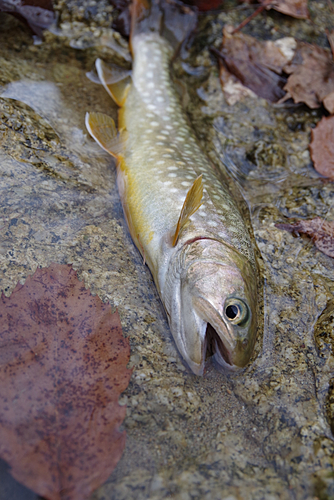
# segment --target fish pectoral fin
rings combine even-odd
[[[129,90],[131,85],[131,71],[120,68],[114,66],[108,67],[102,60],[98,58],[95,63],[97,72],[100,80],[106,90],[118,106],[122,107],[124,104]]]
[[[86,113],[85,124],[89,133],[103,149],[116,158],[118,159],[124,148],[125,132],[124,131],[118,133],[113,119],[107,115],[100,113],[92,112],[94,113]]]
[[[202,203],[203,194],[203,190],[202,173],[194,182],[187,194],[183,205],[181,211],[179,218],[174,236],[172,245],[175,246],[177,242],[180,233],[182,229],[191,216],[198,210]]]

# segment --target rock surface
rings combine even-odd
[[[38,266],[48,266],[51,262],[72,263],[88,287],[119,310],[125,334],[130,337],[133,377],[121,400],[127,407],[127,449],[109,481],[93,494],[92,500],[160,500],[164,498],[222,500],[325,500],[334,498],[334,445],[332,432],[334,419],[334,340],[333,325],[334,261],[319,252],[307,237],[296,237],[275,227],[275,223],[292,218],[334,217],[333,184],[323,182],[313,168],[308,151],[311,128],[321,119],[321,111],[300,107],[275,107],[256,97],[247,97],[232,107],[225,102],[220,86],[217,66],[208,46],[220,47],[223,24],[238,24],[247,14],[228,1],[224,13],[203,18],[195,38],[174,65],[175,76],[186,85],[184,104],[203,147],[219,168],[225,164],[233,180],[239,185],[250,210],[253,230],[261,256],[260,264],[263,281],[263,322],[252,364],[241,374],[228,376],[209,363],[203,379],[190,374],[176,351],[152,277],[132,243],[122,213],[112,160],[88,137],[84,125],[85,111],[103,111],[116,118],[116,109],[102,88],[85,77],[97,56],[129,66],[129,53],[125,41],[109,27],[115,14],[108,2],[58,2],[59,23],[46,34],[42,44],[35,44],[31,32],[15,19],[0,13],[0,171],[1,175],[0,240],[0,285],[8,296],[19,279],[22,283]],[[253,21],[245,31],[264,40],[292,36],[326,46],[325,27],[334,21],[334,15],[325,2],[310,1],[311,21],[295,20],[272,11]],[[1,466],[0,498],[35,498],[31,492],[16,493],[19,486],[11,483]]]

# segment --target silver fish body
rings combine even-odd
[[[119,127],[127,132],[117,168],[117,183],[126,217],[133,240],[144,257],[151,271],[166,311],[171,331],[179,351],[194,373],[202,375],[207,354],[213,354],[218,363],[230,369],[245,366],[250,358],[256,337],[257,323],[257,272],[253,249],[245,223],[227,187],[222,184],[210,161],[201,150],[184,114],[170,77],[169,70],[173,50],[166,40],[154,32],[136,34],[132,40],[133,64],[132,81],[119,114]],[[182,208],[189,190],[199,176],[202,176],[203,190],[202,205],[191,216],[182,229],[173,247],[173,237]]]

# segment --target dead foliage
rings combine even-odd
[[[327,118],[323,117],[322,119],[312,131],[312,139],[309,147],[310,149],[311,157],[313,161],[315,169],[322,175],[334,181],[334,115]]]
[[[334,221],[327,221],[319,217],[309,220],[301,220],[295,223],[291,224],[276,224],[275,226],[280,229],[286,230],[293,233],[305,233],[311,237],[316,247],[323,253],[330,257],[334,257]]]
[[[18,284],[9,298],[1,294],[0,307],[0,455],[11,467],[13,477],[45,498],[51,500],[82,500],[108,478],[122,454],[125,443],[125,432],[120,431],[120,426],[125,416],[125,408],[118,404],[119,395],[128,385],[131,373],[126,367],[129,360],[129,341],[123,337],[118,313],[112,314],[110,305],[104,303],[97,297],[93,297],[80,281],[71,266],[54,264],[48,268],[38,269],[33,276],[28,277],[24,285]]]
[[[260,41],[250,36],[239,33],[235,33],[232,27],[226,26],[223,32],[223,41],[221,51],[217,54],[220,60],[220,78],[227,101],[232,104],[248,93],[240,90],[240,84],[269,101],[283,103],[291,98],[297,103],[303,103],[313,109],[318,108],[323,104],[330,113],[334,115],[334,64],[331,52],[329,50],[302,42],[298,42],[292,38],[288,37],[274,41]],[[330,43],[333,35],[328,35]],[[239,81],[239,86],[234,85]]]
[[[294,56],[290,63],[284,67],[284,71],[290,75],[284,89],[287,93],[282,102],[286,101],[287,99],[291,98],[297,103],[304,103],[311,108],[319,108],[322,102],[330,113],[334,113],[334,100],[333,96],[334,88],[334,63],[330,51],[318,46],[308,44],[303,42],[299,42]]]
[[[223,89],[227,93],[233,94],[233,90],[231,84],[235,79],[239,80],[241,84],[251,90],[259,96],[264,98],[272,102],[278,102],[285,94],[283,88],[286,83],[286,79],[281,74],[282,70],[293,56],[293,50],[296,44],[293,38],[287,38],[275,41],[258,41],[253,37],[240,33],[232,34],[233,28],[229,26],[225,26],[223,33],[223,39],[222,48],[219,55],[221,61],[220,68],[220,77]],[[231,75],[235,77],[231,82]]]
[[[55,14],[53,10],[52,0],[0,0],[0,10],[12,14],[26,22],[37,36],[41,37],[43,30],[49,27],[55,20]]]
[[[272,2],[270,2],[270,6],[267,8],[272,8],[279,12],[295,18],[302,19],[307,19],[309,16],[308,8],[307,4],[307,0],[275,0]],[[265,5],[269,3],[268,0],[261,0],[261,3]]]

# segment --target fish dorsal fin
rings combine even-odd
[[[188,192],[181,211],[174,236],[172,245],[175,246],[177,242],[180,233],[182,229],[191,216],[198,210],[202,203],[203,194],[203,190],[202,173],[194,182]]]
[[[85,124],[89,133],[103,149],[118,159],[123,150],[125,137],[124,136],[124,132],[117,133],[117,131],[114,120],[110,117],[102,113],[92,112],[94,113],[86,113]]]
[[[129,90],[131,85],[131,74],[128,70],[124,70],[120,68],[112,67],[107,67],[101,59],[97,59],[95,64],[98,75],[100,80],[104,87],[115,102],[118,106],[122,107],[125,101]]]

